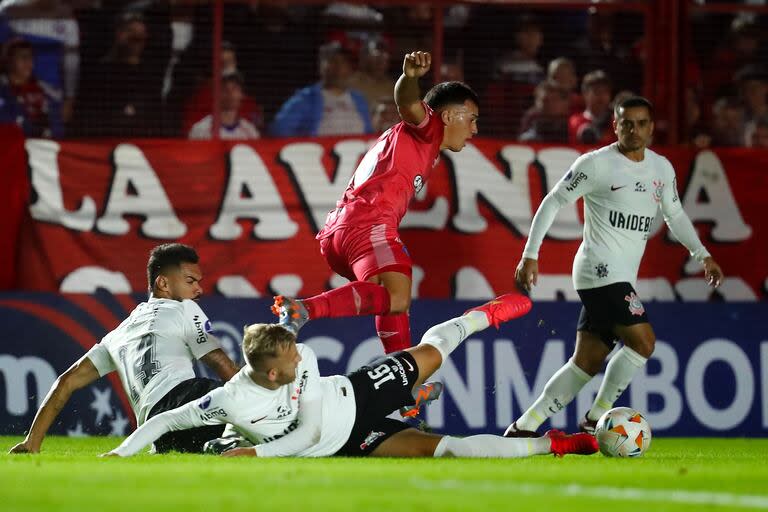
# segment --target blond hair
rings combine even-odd
[[[242,347],[244,358],[251,367],[255,369],[262,369],[261,367],[267,358],[273,358],[277,356],[279,348],[286,350],[296,341],[295,335],[281,325],[275,324],[252,324],[245,327]]]

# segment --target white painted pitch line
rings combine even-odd
[[[538,495],[589,497],[614,500],[630,500],[648,502],[678,503],[688,505],[712,505],[726,507],[736,507],[756,509],[768,509],[768,496],[700,491],[691,491],[680,489],[656,489],[603,486],[586,486],[578,484],[556,485],[529,483],[477,481],[412,479],[410,483],[421,489],[438,489],[463,490],[475,492],[499,492]]]

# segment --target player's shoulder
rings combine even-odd
[[[296,343],[297,350],[302,357],[303,358],[309,356],[316,359],[316,355],[313,349],[309,346],[305,344],[301,343]]]
[[[650,159],[650,162],[658,168],[662,172],[674,174],[674,168],[672,164],[669,159],[662,155],[656,152],[649,148],[646,148],[646,157]]]

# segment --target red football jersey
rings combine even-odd
[[[411,199],[422,188],[439,159],[439,153],[445,127],[440,117],[425,103],[426,117],[418,126],[403,122],[398,123],[382,134],[374,145],[362,159],[336,208],[329,213],[324,228],[318,233],[317,238],[327,237],[339,228],[347,226],[363,227],[381,224],[396,228],[405,214]]]

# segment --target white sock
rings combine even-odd
[[[420,344],[427,344],[436,348],[441,354],[444,362],[462,341],[475,332],[483,330],[489,326],[487,318],[484,312],[480,311],[472,311],[467,314],[447,321],[432,327],[423,335]]]
[[[461,438],[444,436],[439,443],[434,452],[434,457],[496,458],[518,458],[551,453],[551,441],[548,437],[530,438],[505,438],[498,436],[484,434]]]
[[[647,359],[625,345],[610,360],[607,365],[605,375],[591,409],[587,414],[587,419],[597,420],[606,412],[611,409],[616,401],[624,391],[631,381],[635,373],[646,364]]]
[[[516,427],[520,430],[536,431],[544,421],[567,406],[571,402],[578,392],[592,377],[576,365],[572,358],[553,375],[546,384],[542,393],[523,415],[516,422]]]

